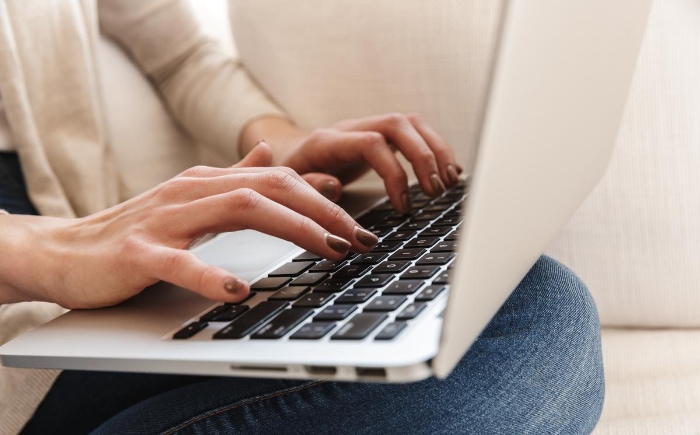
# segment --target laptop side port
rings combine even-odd
[[[374,379],[385,380],[387,376],[385,368],[360,367],[356,367],[356,373],[359,379]]]
[[[305,366],[305,369],[309,375],[318,376],[331,376],[337,374],[337,368],[333,366]]]

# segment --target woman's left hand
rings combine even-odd
[[[445,140],[417,115],[393,113],[363,118],[344,120],[328,128],[315,130],[308,135],[281,118],[264,118],[253,123],[244,133],[243,151],[245,152],[246,142],[253,143],[253,137],[263,138],[273,146],[277,164],[290,167],[303,176],[305,180],[330,199],[337,200],[340,195],[341,185],[353,181],[372,168],[382,177],[387,192],[395,208],[406,213],[412,209],[408,189],[408,177],[395,154],[398,150],[410,163],[424,192],[431,196],[439,196],[448,187],[456,185],[459,181],[460,166],[456,163],[454,153]]]

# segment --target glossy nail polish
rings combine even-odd
[[[446,171],[451,184],[455,185],[459,183],[459,175],[455,166],[451,164],[450,164],[446,166]]]
[[[367,247],[372,247],[376,245],[378,241],[378,237],[371,232],[356,225],[355,230],[355,238],[363,245]]]
[[[228,278],[224,283],[224,287],[227,292],[235,295],[240,293],[244,286],[243,282],[235,278]]]
[[[444,185],[437,174],[435,173],[434,173],[430,175],[430,180],[433,190],[436,195],[440,195],[444,193],[446,189]]]
[[[325,240],[327,245],[332,249],[337,252],[342,253],[347,253],[352,245],[350,242],[338,236],[329,233],[325,233]]]
[[[329,181],[324,182],[321,187],[320,192],[323,196],[331,200],[335,198],[336,187],[336,183],[331,180],[327,180]]]

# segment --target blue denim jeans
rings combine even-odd
[[[282,434],[395,434],[588,434],[598,421],[604,399],[604,384],[598,316],[594,303],[585,286],[568,269],[551,259],[543,256],[529,272],[446,380],[432,378],[415,383],[397,384],[349,383],[323,381],[294,381],[286,380],[63,371],[22,434],[58,433],[133,434],[162,433],[199,434],[227,433]]]

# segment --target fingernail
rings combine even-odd
[[[462,166],[458,164],[456,167],[458,174],[462,174],[464,172],[464,168]]]
[[[261,143],[265,143],[267,142],[263,139],[261,139],[257,141],[254,146],[255,147]]]
[[[241,291],[245,286],[245,284],[241,281],[235,278],[230,278],[225,281],[224,286],[224,287],[227,292],[235,295],[240,293]]]
[[[459,175],[454,165],[450,164],[446,166],[446,171],[451,184],[458,184],[459,182]]]
[[[372,247],[376,245],[379,239],[376,235],[369,231],[358,226],[355,226],[355,236],[358,241],[363,245],[367,247]]]
[[[434,173],[430,175],[430,180],[432,187],[434,191],[437,195],[440,195],[444,193],[446,189],[444,185],[437,174],[435,173]]]
[[[327,245],[332,249],[337,252],[342,253],[347,253],[352,245],[350,242],[338,236],[329,233],[325,233],[325,240]]]
[[[323,183],[321,187],[320,192],[323,196],[331,200],[335,199],[336,191],[336,184],[333,180],[328,180]]]
[[[410,213],[413,209],[411,199],[408,193],[407,192],[401,195],[401,201],[404,213]]]

